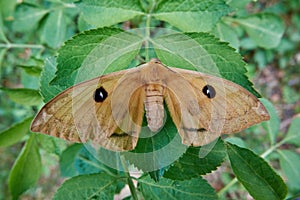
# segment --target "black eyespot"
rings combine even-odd
[[[94,100],[97,102],[102,102],[106,99],[108,94],[106,90],[102,87],[101,87],[97,89],[96,89],[94,93]]]
[[[215,89],[213,89],[215,88],[209,85],[207,85],[203,87],[202,91],[209,99],[210,97],[210,99],[215,97],[216,93]]]

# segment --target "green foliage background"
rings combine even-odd
[[[246,193],[256,199],[275,199],[296,198],[300,193],[300,157],[299,153],[300,139],[300,108],[299,77],[300,4],[297,0],[285,1],[211,0],[133,0],[127,1],[111,0],[93,1],[59,0],[51,1],[25,0],[20,3],[7,0],[0,0],[0,69],[1,73],[0,98],[0,163],[0,199],[34,199],[38,198],[71,199],[112,199],[127,183],[130,187],[131,196],[125,199],[167,199],[171,197],[179,199],[246,199]],[[169,166],[163,166],[163,159],[157,156],[158,164],[164,167],[148,173],[141,163],[148,161],[124,154],[118,161],[123,171],[112,169],[91,156],[83,144],[68,144],[62,140],[44,135],[29,132],[30,123],[38,109],[62,90],[74,84],[78,74],[84,72],[82,80],[93,78],[89,72],[94,76],[119,70],[139,64],[139,60],[149,60],[154,54],[164,63],[171,66],[192,69],[195,63],[201,64],[203,72],[214,74],[210,65],[216,66],[222,77],[238,83],[257,96],[251,81],[266,99],[261,99],[271,115],[271,120],[250,128],[237,135],[218,141],[205,158],[199,158],[199,154],[205,147],[191,147]],[[95,59],[96,67],[101,61],[101,57],[111,56],[114,51],[118,57],[114,57],[108,68],[104,69],[88,66],[82,67],[82,62],[91,51],[109,37],[122,33],[126,35],[126,40],[117,40],[111,44],[111,52],[102,52]],[[138,153],[151,151],[167,144],[177,131],[169,120],[162,133],[150,139],[141,140],[134,152]],[[200,60],[192,54],[193,50],[183,43],[179,44],[183,36],[192,37],[200,48],[205,50]],[[122,32],[134,28],[144,28],[145,35]],[[161,35],[157,32],[158,28],[166,28],[174,30],[175,34]],[[133,173],[136,168],[140,170],[137,178]],[[105,151],[106,156],[119,156]],[[141,48],[146,43],[151,49]],[[213,61],[211,65],[205,57]],[[129,167],[129,172],[127,163],[134,164]],[[176,153],[176,145],[172,153]]]

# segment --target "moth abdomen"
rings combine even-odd
[[[145,105],[146,117],[149,129],[153,132],[155,132],[159,130],[163,125],[164,118],[163,89],[164,89],[162,85],[154,84],[150,84],[145,87],[146,94],[146,98],[144,103]]]

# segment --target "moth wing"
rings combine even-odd
[[[230,81],[213,76],[197,72],[174,68],[170,68],[173,73],[170,73],[166,82],[167,87],[166,100],[171,116],[178,129],[184,144],[196,146],[204,145],[211,142],[217,138],[222,134],[228,134],[237,132],[255,124],[269,119],[268,113],[262,103],[251,93],[242,87]],[[212,98],[208,98],[204,87],[208,85],[211,86],[215,91],[215,96]]]
[[[30,129],[35,132],[39,132],[75,142],[86,142],[90,139],[94,144],[98,144],[103,147],[115,151],[131,150],[136,146],[144,113],[143,100],[144,96],[142,87],[137,87],[138,83],[136,77],[137,69],[130,69],[103,76],[78,84],[67,89],[55,97],[42,108],[33,121]],[[95,90],[101,87],[107,92],[107,97],[101,102],[96,102],[94,98]],[[124,106],[125,102],[128,106]]]

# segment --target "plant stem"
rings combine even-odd
[[[136,200],[138,200],[138,198],[135,187],[129,172],[126,162],[125,158],[122,154],[120,157],[122,165],[124,169],[124,172],[127,178],[127,182],[130,189],[131,194],[133,199]]]
[[[151,14],[148,14],[147,17],[146,21],[145,34],[145,47],[146,57],[146,61],[148,62],[150,58],[149,57],[149,46],[150,30]]]
[[[38,49],[42,49],[46,48],[42,45],[37,45],[31,44],[33,45],[29,44],[15,44],[9,43],[3,44],[4,43],[0,44],[0,48],[8,48],[6,49],[15,48],[30,48],[34,49],[32,48]]]
[[[228,189],[229,191],[229,188],[235,184],[235,182],[236,184],[238,180],[236,179],[238,178],[235,178],[233,179],[223,188],[218,192],[218,196],[220,197],[225,193],[226,193]]]

